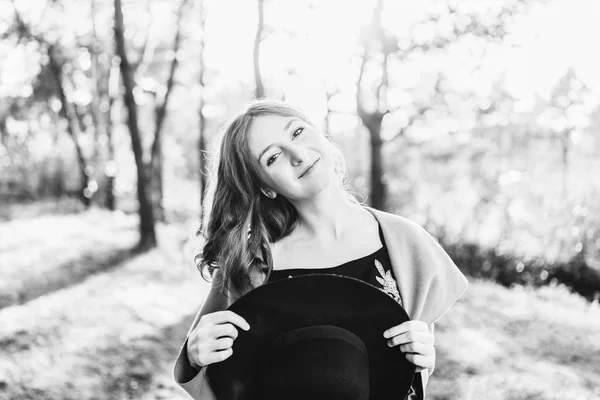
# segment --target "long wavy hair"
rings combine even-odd
[[[231,292],[239,296],[256,287],[257,283],[252,277],[256,273],[261,274],[268,280],[273,267],[273,263],[270,245],[291,233],[297,223],[298,215],[294,207],[285,197],[280,195],[273,199],[264,196],[260,189],[265,186],[261,179],[256,165],[252,162],[248,142],[248,134],[255,118],[266,115],[274,115],[299,118],[306,123],[315,126],[302,111],[286,103],[268,100],[258,100],[249,103],[245,110],[232,119],[217,136],[209,169],[209,180],[202,205],[201,226],[199,232],[204,240],[202,252],[193,259],[205,280],[208,276],[213,277],[214,270],[219,269],[221,273],[221,290],[227,297]],[[329,136],[325,135],[329,140],[337,177],[340,185],[351,201],[358,202],[348,191],[347,172],[342,152]]]

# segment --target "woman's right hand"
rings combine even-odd
[[[234,341],[238,335],[238,328],[246,330],[250,329],[249,325],[244,318],[229,310],[210,313],[202,316],[199,321],[197,326],[193,329],[188,338],[187,347],[187,355],[191,365],[196,369],[218,362],[225,360],[233,354],[232,346]]]

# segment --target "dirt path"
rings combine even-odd
[[[23,305],[8,307],[0,311],[0,346],[3,356],[0,360],[0,398],[13,399],[168,399],[185,398],[183,393],[173,382],[171,369],[174,359],[194,315],[206,293],[207,285],[201,279],[191,263],[183,265],[180,243],[185,234],[180,227],[172,226],[158,229],[162,247],[124,262],[119,268],[91,276],[79,283],[38,298]]]
[[[208,284],[202,280],[191,262],[192,254],[182,246],[190,231],[181,225],[159,226],[158,233],[161,246],[147,253],[134,255],[103,271],[91,275],[20,305],[12,305],[0,310],[0,400],[46,400],[189,399],[172,379],[173,362],[195,314],[207,294]],[[597,400],[600,396],[600,308],[597,303],[591,304],[561,287],[533,289],[516,288],[508,289],[489,282],[471,280],[468,291],[436,325],[437,367],[428,387],[428,400],[491,400],[560,399]],[[46,239],[50,233],[24,229],[19,239],[13,238],[12,243],[38,243],[48,255],[51,248],[66,249],[59,238]],[[77,221],[63,215],[63,228],[81,236],[77,245],[84,249],[98,239],[94,234],[84,235],[90,227],[85,215]],[[96,220],[95,233],[102,232],[101,237],[110,237],[114,221],[105,216]],[[119,247],[96,250],[98,256],[107,257]],[[123,226],[120,233],[127,235],[130,229]]]

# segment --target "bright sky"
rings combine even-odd
[[[479,85],[482,92],[491,89],[489,82],[505,73],[511,90],[519,96],[530,97],[537,93],[545,98],[558,78],[571,66],[591,88],[600,94],[600,57],[594,40],[600,36],[600,0],[551,0],[549,5],[540,5],[532,0],[533,6],[529,14],[520,19],[513,42],[520,47],[487,48],[482,58],[485,68],[484,76],[474,77],[465,66],[481,62],[480,58],[467,55],[472,49],[457,49],[450,59],[443,62],[456,85]],[[269,1],[265,8],[265,23],[273,33],[262,43],[261,66],[266,83],[285,91],[288,99],[296,99],[298,103],[315,104],[315,93],[322,91],[323,82],[348,86],[356,81],[357,67],[350,59],[355,55],[360,26],[368,22],[374,1],[329,0],[312,2],[316,5],[310,11],[304,1]],[[252,55],[257,13],[256,1],[242,0],[209,1],[207,60],[212,69],[219,72],[219,82],[253,82]],[[30,92],[24,84],[36,69],[27,53],[31,54],[35,49],[16,51],[8,44],[0,47],[0,95]],[[88,2],[75,2],[67,8],[69,13],[81,14],[79,18],[50,18],[50,22],[40,24],[39,17],[45,0],[21,0],[16,2],[21,11],[32,23],[42,27],[61,26],[62,21],[68,20],[69,34],[63,36],[63,43],[74,32],[86,32],[91,27],[87,15]],[[438,0],[420,1],[387,1],[384,25],[399,35],[406,34],[407,25],[439,6]],[[101,33],[110,31],[111,1],[96,0],[100,10],[97,21]],[[439,63],[424,59],[424,65],[412,71],[403,71],[404,75],[418,79],[423,70],[436,69]],[[471,0],[460,2],[465,7],[488,7],[504,3],[499,0]],[[155,15],[163,15],[173,10],[173,3],[154,1],[152,10]],[[132,8],[125,8],[125,19],[142,26],[149,22],[143,12],[132,18]],[[155,18],[155,30],[162,34],[172,27],[173,18]],[[4,21],[10,14],[10,7],[1,7],[0,15]],[[132,6],[142,11],[144,2],[131,2]],[[289,69],[294,69],[302,76],[302,80],[289,74]],[[297,33],[290,36],[285,30]]]
[[[570,66],[574,68],[581,79],[598,93],[600,93],[600,55],[598,41],[600,37],[600,2],[596,0],[560,0],[549,6],[535,6],[529,17],[525,19],[520,27],[520,41],[525,44],[521,50],[513,50],[510,58],[505,60],[513,85],[524,93],[537,92],[545,96],[556,81]]]

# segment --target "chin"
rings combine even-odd
[[[328,165],[323,165],[320,167],[328,167],[326,168],[320,168],[313,174],[300,179],[294,183],[293,187],[290,187],[291,190],[287,191],[279,190],[288,200],[297,201],[307,199],[314,197],[326,190],[333,184],[337,182],[338,178],[332,166]]]
[[[333,171],[328,174],[321,174],[318,176],[313,176],[309,183],[303,185],[301,192],[297,194],[296,199],[300,200],[305,199],[311,198],[316,196],[330,188],[331,185],[335,183],[336,177]]]

